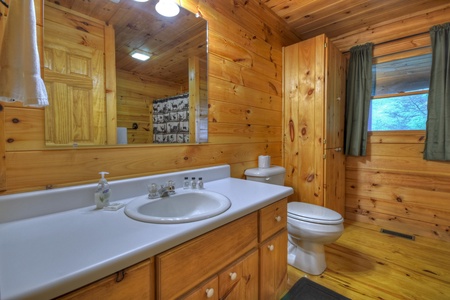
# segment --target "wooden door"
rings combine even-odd
[[[248,299],[258,299],[258,288],[259,284],[258,280],[259,268],[258,262],[259,260],[258,251],[256,249],[243,259],[224,270],[219,275],[219,299],[235,300]]]
[[[286,179],[285,184],[294,188],[294,194],[289,197],[289,201],[300,201],[323,206],[323,159],[325,90],[325,36],[321,35],[284,48],[284,102],[284,165],[286,169]]]
[[[324,206],[339,212],[343,217],[345,213],[345,157],[343,151],[344,135],[345,101],[345,59],[341,52],[326,38],[326,66],[327,74],[326,78],[325,117],[324,135],[325,139],[324,146]]]
[[[106,122],[104,52],[105,54],[105,24],[54,6],[46,4],[45,8],[44,31],[44,79],[48,93],[50,105],[45,110],[45,136],[47,145],[99,145],[106,144]]]
[[[286,292],[287,286],[287,230],[285,229],[268,240],[260,246],[260,294],[259,299],[280,299],[282,295]]]

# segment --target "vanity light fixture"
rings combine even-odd
[[[146,60],[150,59],[151,55],[150,53],[147,53],[143,51],[139,50],[136,49],[131,52],[130,55],[131,56],[136,59],[143,61],[148,61]]]
[[[161,15],[167,17],[171,17],[176,16],[180,12],[180,8],[179,7],[174,1],[175,0],[159,0],[155,7],[156,11]]]

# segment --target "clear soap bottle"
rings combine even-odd
[[[105,175],[110,173],[106,172],[103,171],[98,173],[102,176],[97,186],[96,193],[95,191],[94,198],[96,207],[99,209],[103,208],[109,205],[109,201],[111,193],[111,191],[108,183],[106,179],[105,180]]]
[[[183,189],[188,189],[190,186],[190,182],[188,178],[189,177],[184,177],[183,185]]]
[[[198,189],[204,189],[204,183],[202,177],[199,177],[199,179],[197,183]]]

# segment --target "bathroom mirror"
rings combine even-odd
[[[203,18],[182,8],[176,17],[163,17],[155,11],[156,0],[141,2],[130,0],[63,1],[45,0],[44,15],[44,79],[49,95],[50,105],[45,108],[45,133],[47,146],[79,146],[129,144],[190,143],[207,142],[207,22]],[[132,52],[151,56],[147,61],[141,61],[131,57]]]

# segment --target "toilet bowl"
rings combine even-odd
[[[326,268],[324,245],[335,242],[342,234],[344,229],[343,224],[344,220],[340,214],[330,209],[320,206],[312,204],[300,202],[289,202],[288,207],[287,227],[288,233],[288,263],[292,266],[305,272],[314,275],[320,275]],[[278,166],[272,166],[269,168],[261,168],[247,169],[245,173],[247,180],[257,181],[267,183],[284,185],[285,169]]]
[[[288,205],[288,216],[287,220],[288,236],[288,263],[294,267],[312,275],[320,275],[326,268],[324,245],[335,242],[342,234],[344,229],[342,216],[338,213],[330,209],[312,204],[299,202],[290,202]]]

